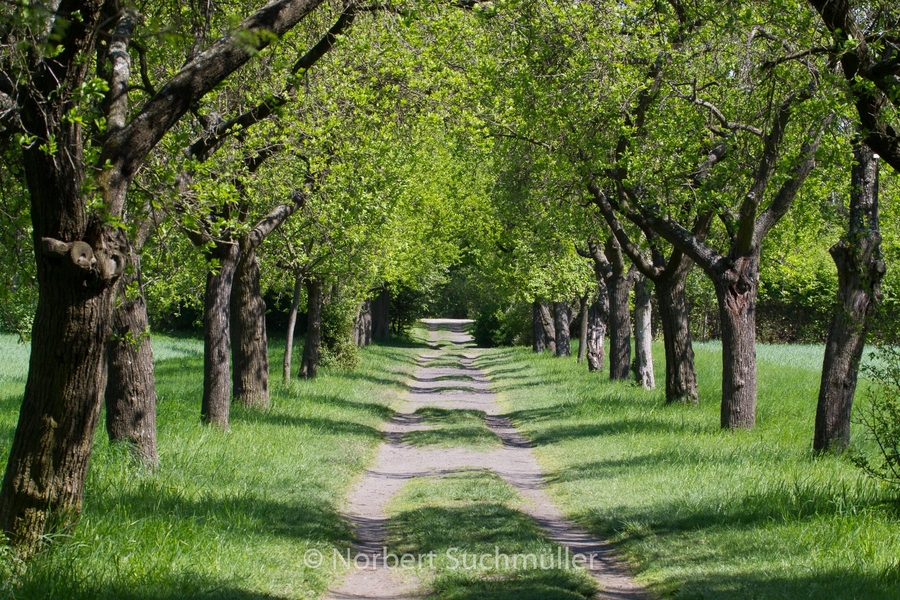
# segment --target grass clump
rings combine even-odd
[[[521,500],[516,491],[491,472],[470,471],[442,477],[416,479],[407,484],[389,506],[389,550],[397,555],[410,554],[416,556],[434,554],[429,565],[433,567],[429,598],[436,600],[473,600],[477,599],[510,600],[532,599],[553,600],[583,599],[593,596],[597,586],[584,570],[556,566],[557,547],[545,539],[534,521],[519,509]]]
[[[664,596],[679,598],[896,598],[900,583],[900,540],[896,505],[885,487],[863,475],[848,456],[813,456],[811,446],[821,352],[809,347],[794,355],[791,363],[784,360],[785,348],[759,345],[758,426],[752,431],[722,431],[719,427],[721,356],[716,345],[695,345],[701,406],[664,405],[664,390],[645,391],[627,382],[610,382],[605,374],[591,373],[574,361],[535,355],[524,349],[488,351],[475,364],[487,370],[514,422],[535,445],[538,458],[549,477],[549,492],[567,514],[596,534],[613,539],[636,568],[638,580]],[[664,382],[664,363],[657,361],[656,380]]]
[[[202,383],[202,341],[154,336],[158,400],[159,471],[151,474],[136,467],[126,448],[108,443],[102,425],[98,430],[86,486],[82,519],[70,537],[60,537],[26,565],[16,565],[0,556],[0,598],[72,598],[151,599],[205,597],[246,599],[318,597],[341,575],[329,560],[316,570],[304,564],[304,553],[313,549],[328,555],[349,547],[352,530],[337,511],[349,486],[368,463],[382,437],[378,426],[392,415],[392,407],[402,396],[406,381],[414,369],[415,347],[372,346],[360,352],[361,366],[353,372],[324,369],[315,380],[281,385],[272,373],[272,408],[264,413],[233,405],[229,434],[199,424]],[[19,363],[0,365],[0,449],[10,447],[24,383]],[[0,352],[20,352],[5,339],[0,340]],[[275,350],[269,362],[280,369],[280,351]]]
[[[485,425],[485,412],[474,410],[454,410],[435,407],[425,407],[417,410],[414,414],[422,418],[423,423],[435,426],[433,428],[411,431],[403,435],[403,442],[414,446],[460,447],[483,451],[490,451],[502,447],[502,440]]]

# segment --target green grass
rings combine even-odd
[[[108,444],[102,424],[98,431],[85,490],[83,517],[71,537],[62,537],[26,566],[0,560],[0,597],[156,599],[190,597],[251,599],[264,598],[312,598],[322,594],[339,575],[329,560],[318,571],[304,566],[304,552],[313,548],[327,554],[347,548],[352,534],[347,522],[337,513],[348,488],[371,459],[375,447],[382,439],[377,427],[392,415],[392,407],[402,396],[405,382],[415,367],[413,358],[422,345],[374,346],[361,351],[362,367],[350,373],[324,369],[316,380],[295,382],[286,388],[280,382],[281,350],[272,350],[272,409],[263,413],[232,407],[230,434],[203,426],[198,422],[202,387],[202,341],[155,336],[160,470],[152,475],[136,468],[125,449]],[[0,341],[0,449],[8,453],[23,388],[28,349],[5,335]]]
[[[515,424],[532,440],[549,481],[549,492],[569,516],[596,533],[613,539],[636,569],[638,580],[663,596],[681,598],[898,598],[900,591],[900,519],[896,503],[881,485],[863,476],[846,455],[816,457],[810,452],[822,347],[759,346],[758,425],[754,431],[728,432],[719,430],[721,358],[716,345],[696,345],[701,406],[665,406],[663,389],[647,392],[627,383],[608,381],[606,374],[591,374],[575,361],[535,355],[524,349],[488,351],[475,363],[488,371]],[[663,365],[658,357],[656,381],[664,382]]]
[[[484,411],[468,410],[453,410],[434,407],[425,407],[417,410],[414,414],[422,417],[422,423],[437,426],[432,429],[411,431],[403,435],[403,442],[417,446],[456,447],[463,447],[479,451],[490,451],[502,447],[502,440],[485,425],[485,415]]]
[[[551,562],[558,556],[556,546],[545,540],[535,522],[520,510],[521,500],[515,490],[491,472],[471,471],[438,478],[419,478],[407,484],[389,506],[389,550],[397,555],[434,556],[423,561],[424,566],[433,566],[435,570],[419,574],[429,577],[430,599],[441,600],[581,600],[592,596],[597,587],[584,570],[560,568]],[[539,567],[542,556],[545,568]]]

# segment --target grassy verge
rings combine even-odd
[[[663,596],[682,598],[897,598],[900,587],[900,536],[897,505],[880,485],[864,477],[847,457],[813,457],[810,447],[822,351],[787,352],[784,347],[760,346],[758,427],[750,432],[725,432],[718,429],[721,361],[716,345],[696,346],[701,407],[664,406],[662,389],[648,393],[627,383],[609,382],[606,375],[592,374],[574,361],[534,355],[525,349],[489,350],[475,363],[489,372],[516,425],[535,443],[539,459],[550,478],[550,493],[567,514],[594,532],[614,540],[637,569],[638,579]],[[657,365],[656,381],[665,381],[661,363]]]
[[[160,471],[150,474],[136,470],[124,449],[108,445],[102,426],[98,430],[85,493],[83,518],[71,536],[62,538],[25,567],[0,560],[0,597],[29,598],[101,598],[134,599],[204,597],[249,599],[264,598],[313,598],[323,593],[338,575],[327,560],[321,569],[309,569],[303,561],[305,551],[315,549],[328,556],[347,547],[352,532],[337,512],[345,492],[366,465],[381,437],[377,427],[390,416],[421,347],[375,346],[362,351],[360,369],[350,372],[323,370],[317,380],[296,382],[286,387],[280,383],[280,351],[272,351],[272,409],[264,413],[233,407],[230,434],[200,425],[199,411],[202,388],[202,341],[156,337]],[[4,467],[16,420],[27,367],[27,350],[3,336],[0,345],[0,452],[0,467]]]
[[[397,555],[432,556],[424,559],[422,574],[429,577],[430,597],[434,600],[585,600],[597,587],[584,570],[570,568],[550,568],[558,557],[556,546],[546,540],[533,520],[519,509],[521,500],[515,490],[491,472],[471,471],[440,478],[418,478],[407,484],[389,506],[389,549]]]

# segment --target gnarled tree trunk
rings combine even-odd
[[[569,307],[568,302],[562,301],[558,301],[554,303],[554,319],[556,355],[558,357],[570,356],[570,338]]]
[[[869,147],[858,145],[854,151],[856,162],[852,170],[848,233],[829,250],[839,271],[837,299],[827,338],[815,422],[814,451],[844,450],[850,442],[850,420],[858,373],[871,316],[876,312],[881,299],[880,285],[886,269],[881,257],[878,206],[878,161]]]
[[[268,409],[270,405],[268,382],[269,371],[268,358],[268,347],[265,316],[265,307],[260,282],[260,271],[255,251],[252,247],[245,247],[241,252],[235,271],[231,296],[231,328],[233,367],[232,372],[233,394],[235,400],[248,407]]]
[[[713,281],[716,291],[719,305],[722,333],[723,359],[723,372],[721,418],[721,427],[730,429],[755,427],[757,383],[755,341],[756,320],[755,315],[755,302],[758,290],[758,254],[734,259],[731,269]]]
[[[353,336],[356,347],[364,347],[370,344],[372,340],[372,329],[371,300],[366,299],[360,306],[359,311],[355,320]]]
[[[234,276],[240,252],[237,244],[220,244],[212,255],[219,260],[217,272],[209,271],[207,275],[203,324],[204,328],[204,384],[201,411],[201,419],[203,423],[215,425],[227,430],[229,426],[229,419],[231,392],[229,383],[230,301]]]
[[[635,289],[634,326],[635,330],[635,378],[637,383],[646,389],[655,389],[655,380],[653,371],[652,348],[651,311],[652,286],[646,277],[640,276],[636,280]]]
[[[314,278],[309,278],[306,282],[308,301],[307,319],[308,323],[301,366],[298,376],[305,379],[310,379],[316,376],[319,361],[322,335],[322,315],[323,293],[322,283]]]

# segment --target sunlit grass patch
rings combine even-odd
[[[418,410],[413,414],[423,417],[423,423],[436,426],[428,429],[411,431],[405,434],[402,439],[404,443],[419,446],[455,447],[472,449],[480,451],[489,451],[502,447],[502,441],[485,424],[485,415],[484,411],[468,410],[456,410],[431,407],[426,407]]]
[[[402,398],[419,345],[372,346],[361,351],[361,367],[355,371],[321,370],[317,380],[280,383],[281,343],[274,339],[270,358],[272,409],[263,412],[232,406],[230,433],[200,425],[199,416],[202,387],[202,340],[154,336],[157,381],[160,470],[154,474],[138,470],[125,448],[108,445],[101,421],[85,489],[84,515],[70,538],[59,538],[12,580],[0,583],[0,598],[123,598],[128,599],[202,597],[253,599],[318,597],[342,574],[329,561],[317,570],[304,565],[304,552],[313,549],[328,555],[348,548],[353,533],[338,509],[348,488],[370,461],[375,447],[383,440],[379,428]],[[17,398],[0,399],[0,448],[9,448],[18,408]]]
[[[879,484],[863,476],[846,456],[814,457],[811,448],[821,355],[818,347],[759,346],[758,426],[752,431],[724,432],[719,427],[721,357],[717,345],[696,345],[701,406],[664,405],[663,389],[647,392],[627,382],[610,383],[605,372],[590,374],[582,363],[534,355],[524,349],[488,353],[476,363],[488,370],[514,422],[535,445],[539,460],[549,475],[549,491],[567,514],[597,534],[613,539],[637,569],[639,580],[665,596],[692,598],[896,598],[900,583],[900,537],[896,505]],[[656,345],[656,378],[662,388],[664,369],[661,345]]]
[[[468,471],[444,477],[416,479],[407,484],[389,506],[389,549],[398,555],[409,554],[414,556],[431,555],[431,564],[434,568],[430,598],[443,600],[483,598],[517,600],[522,598],[545,599],[581,599],[591,597],[597,588],[585,571],[556,564],[558,548],[544,538],[540,530],[531,518],[519,510],[521,500],[515,490],[493,473],[481,471]]]

